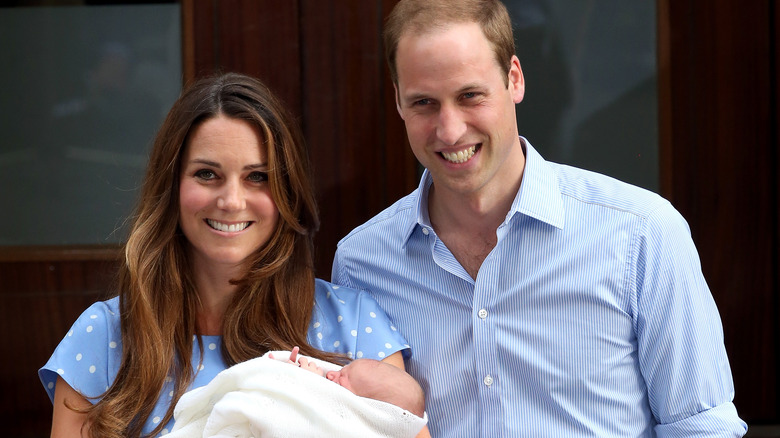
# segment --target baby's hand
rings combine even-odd
[[[299,364],[300,368],[304,369],[324,377],[326,373],[319,367],[318,367],[314,361],[310,361],[304,357],[299,358]]]
[[[292,349],[288,360],[286,360],[286,363],[298,365],[297,360],[298,353],[300,348],[296,346]],[[278,360],[282,361],[282,359],[278,359],[274,357],[273,353],[269,353],[268,356],[271,359]]]

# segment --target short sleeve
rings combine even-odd
[[[409,345],[375,299],[368,293],[345,287],[342,287],[317,279],[315,296],[316,304],[308,336],[311,345],[321,350],[345,354],[352,359],[367,358],[381,360],[401,350],[405,359],[412,355]]]
[[[118,359],[121,355],[121,346],[119,342],[119,319],[117,310],[118,298],[109,301],[95,303],[82,313],[57,347],[48,361],[39,371],[39,377],[51,400],[53,400],[57,376],[61,377],[73,388],[93,403],[107,390],[117,371]]]

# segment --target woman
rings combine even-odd
[[[184,391],[207,384],[219,371],[272,350],[287,350],[300,345],[302,354],[343,363],[348,356],[380,359],[403,368],[402,356],[409,348],[371,296],[314,279],[311,237],[318,227],[318,217],[302,138],[296,124],[273,94],[259,81],[237,73],[201,80],[185,90],[170,111],[155,140],[133,226],[125,248],[125,263],[120,267],[118,297],[92,305],[81,315],[39,374],[54,404],[52,436],[132,437],[165,435],[172,427],[173,408]]]

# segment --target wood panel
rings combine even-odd
[[[315,171],[322,226],[316,240],[316,263],[318,277],[329,278],[332,258],[338,239],[403,195],[413,190],[415,183],[415,161],[405,141],[404,130],[392,99],[392,85],[387,76],[380,36],[385,11],[382,2],[358,0],[339,2],[324,2],[313,0],[302,2],[303,85],[304,97],[303,125]]]
[[[271,0],[182,0],[182,6],[185,83],[199,76],[229,71],[248,74],[263,80],[297,114],[301,114],[301,50],[299,36],[299,0],[287,0],[283,2]]]
[[[661,122],[664,193],[689,222],[694,240],[699,249],[704,273],[720,310],[736,389],[735,402],[742,417],[749,422],[778,422],[778,321],[777,247],[778,243],[776,177],[777,126],[773,121],[771,90],[777,88],[777,75],[772,73],[771,35],[778,22],[772,23],[770,2],[706,2],[661,0],[659,4],[659,32]]]
[[[50,435],[51,404],[37,376],[37,370],[45,364],[52,352],[76,318],[93,302],[107,297],[116,271],[116,262],[108,260],[60,260],[55,261],[0,262],[0,330],[4,335],[4,341],[0,345],[0,357],[5,358],[0,363],[0,393],[4,394],[0,402],[0,410],[5,418],[6,429],[5,436],[20,437],[42,437]]]

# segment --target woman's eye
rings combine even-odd
[[[216,174],[212,171],[208,169],[201,169],[203,170],[198,170],[194,175],[195,177],[204,180],[211,180],[215,178],[216,178]]]
[[[267,181],[268,179],[268,174],[265,172],[256,171],[250,173],[247,178],[249,181],[258,183]]]

